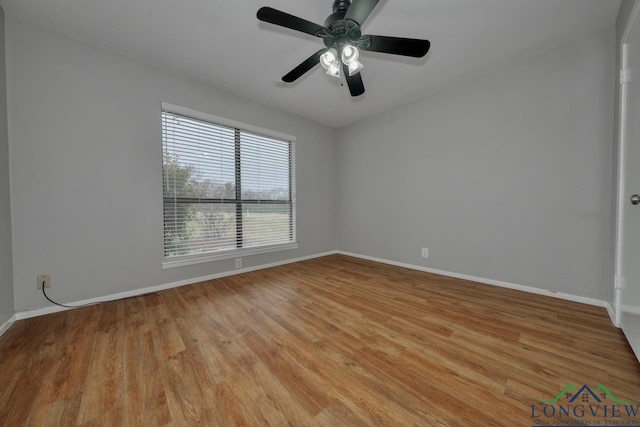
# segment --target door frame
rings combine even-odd
[[[625,173],[625,163],[628,145],[625,130],[627,119],[627,106],[626,106],[628,86],[630,75],[628,68],[628,51],[629,39],[638,22],[640,14],[640,0],[636,0],[620,41],[619,82],[619,111],[618,134],[618,156],[617,163],[618,167],[617,186],[617,210],[616,214],[615,249],[614,305],[614,325],[620,328],[621,320],[621,292],[625,285],[625,280],[622,267],[624,235],[623,224],[626,199],[625,195],[626,189],[624,177]]]

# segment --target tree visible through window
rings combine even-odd
[[[293,142],[276,139],[163,110],[162,114],[164,221],[164,255],[166,260],[197,256],[222,254],[226,252],[295,243],[294,151]]]

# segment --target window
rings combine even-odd
[[[164,268],[263,252],[295,248],[295,171],[294,138],[284,135],[163,103],[162,115],[163,170],[164,244]]]

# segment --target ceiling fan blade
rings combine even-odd
[[[361,26],[376,6],[380,0],[353,0],[344,18],[352,20],[356,22]]]
[[[268,7],[261,7],[257,13],[257,18],[262,21],[299,31],[305,33],[318,37],[320,33],[325,33],[326,29],[322,26],[290,14]]]
[[[369,38],[371,44],[364,43],[361,47],[363,50],[372,51],[390,54],[414,57],[424,57],[429,50],[430,46],[430,42],[426,40],[385,36],[371,35],[367,35],[362,38]]]
[[[361,75],[361,73],[358,73],[353,76],[349,76],[348,66],[343,65],[343,70],[351,95],[354,97],[362,95],[365,91]]]
[[[322,49],[312,55],[296,67],[282,78],[283,81],[289,83],[293,82],[302,76],[309,71],[319,63],[320,57],[327,49]]]

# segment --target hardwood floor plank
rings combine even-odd
[[[194,370],[193,365],[190,363],[191,357],[190,351],[186,350],[174,355],[161,363],[161,371],[163,375],[164,388],[166,393],[169,410],[172,420],[181,422],[185,425],[198,425],[201,421],[201,409],[207,405],[203,400],[204,394]]]
[[[244,334],[243,339],[245,343],[258,357],[288,390],[292,395],[307,411],[311,416],[315,416],[327,406],[331,399],[323,390],[325,389],[315,376],[306,369],[296,365],[287,351],[281,344],[273,340],[269,341],[265,340],[256,333],[252,331]]]
[[[235,395],[232,389],[226,381],[221,383],[217,384],[215,394],[215,400],[219,402],[218,406],[223,422],[220,426],[229,426],[248,427],[252,425],[247,420],[245,415],[246,411],[243,406]]]
[[[152,333],[148,331],[135,335],[127,335],[125,343],[125,351],[126,359],[130,361],[135,359],[136,363],[125,363],[125,399],[126,405],[138,409],[132,414],[128,414],[127,423],[131,425],[160,426],[167,424],[170,420],[169,409],[164,388],[159,361],[156,356]]]
[[[15,426],[268,426],[505,426],[532,425],[531,405],[538,400],[552,398],[568,384],[606,385],[618,398],[640,400],[640,366],[620,330],[612,326],[605,309],[338,255],[334,255],[219,279],[137,297],[16,322],[0,340],[0,425]]]
[[[100,417],[108,412],[110,417],[114,416],[112,410],[124,405],[125,388],[124,375],[125,356],[124,349],[124,336],[121,328],[117,328],[114,323],[107,330],[101,329],[95,337],[92,353],[91,363],[86,378],[81,378],[84,382],[84,390],[80,408],[79,423],[85,423]],[[109,309],[109,313],[114,312]]]
[[[346,425],[356,427],[365,427],[369,425],[366,421],[355,414],[345,405],[340,400],[335,400],[329,404],[326,408],[315,417],[315,422],[318,426],[335,427],[333,426]]]

